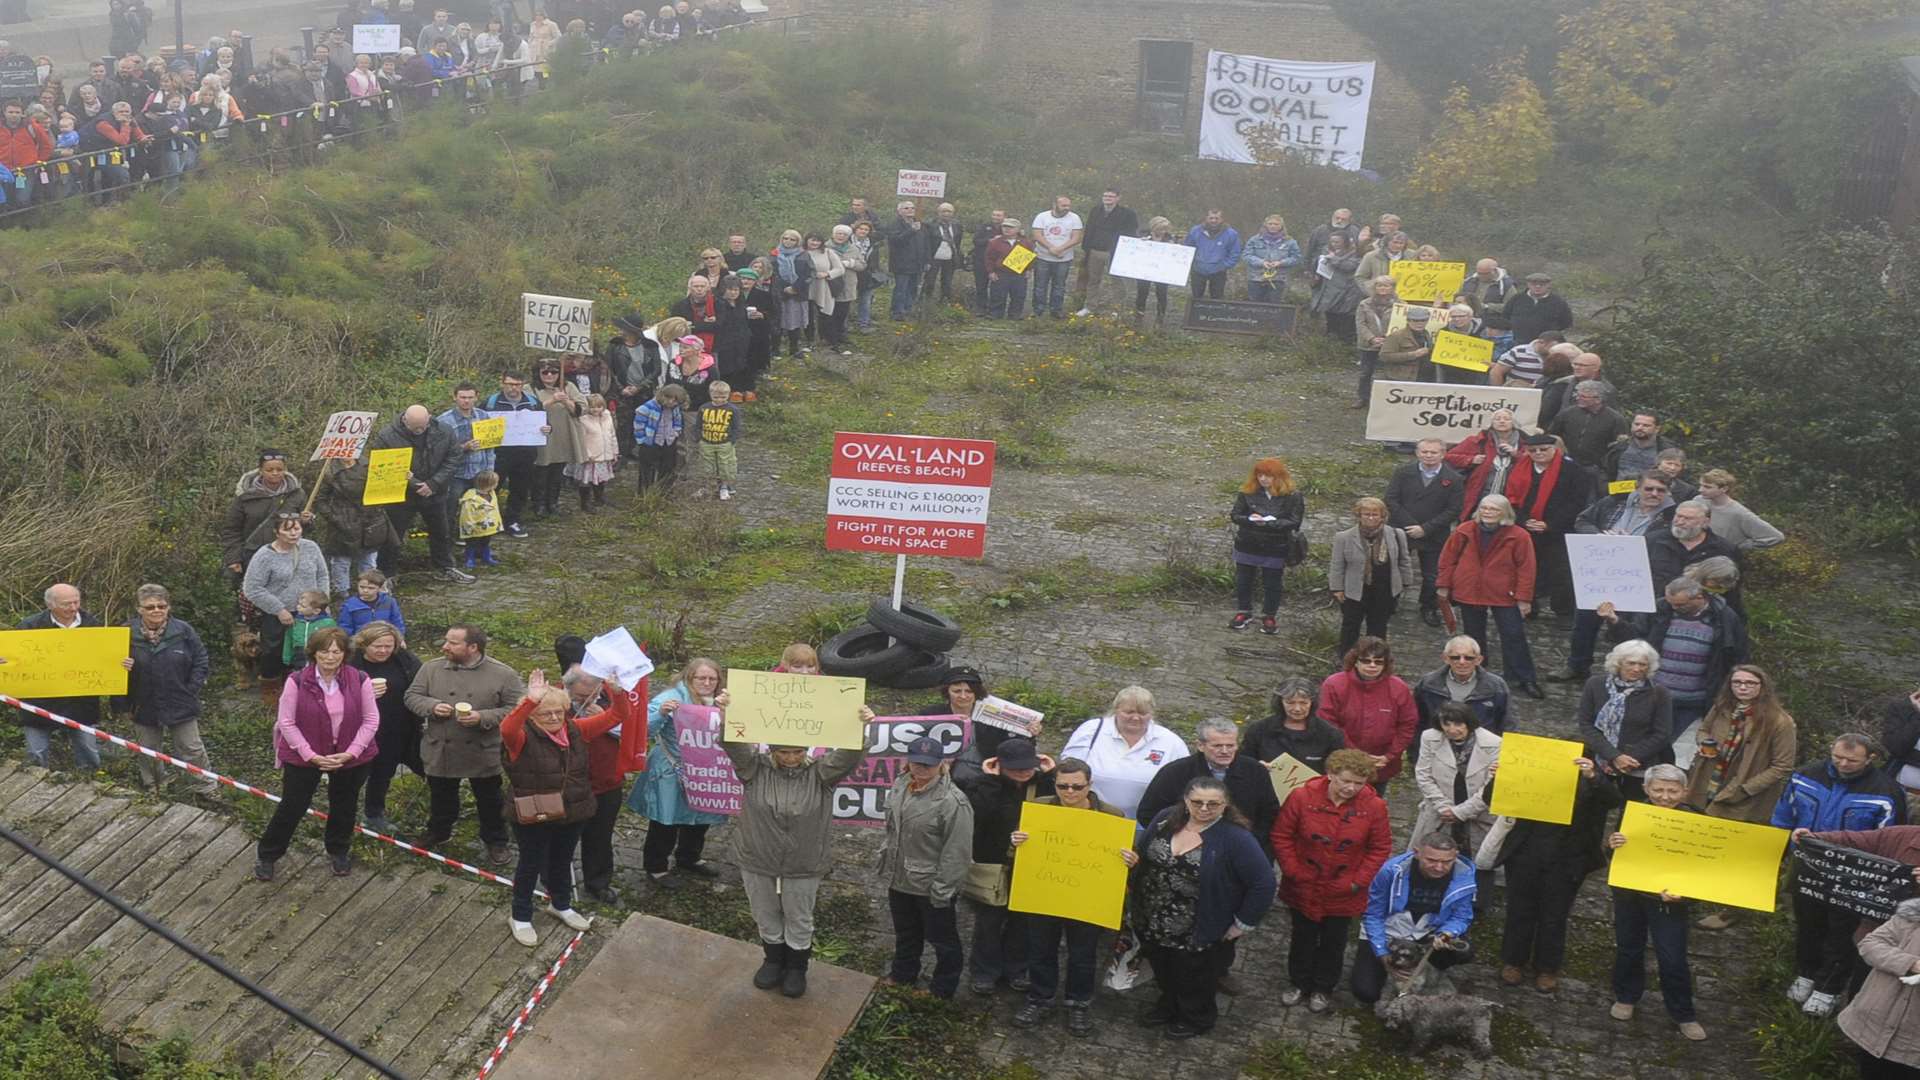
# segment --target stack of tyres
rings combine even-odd
[[[917,604],[904,601],[899,611],[894,610],[888,597],[879,597],[870,604],[865,621],[827,641],[819,650],[821,668],[824,674],[865,678],[873,684],[898,689],[921,689],[938,686],[950,667],[947,654],[959,640],[962,630],[952,619]]]

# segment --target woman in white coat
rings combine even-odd
[[[1486,790],[1498,763],[1501,737],[1480,727],[1471,706],[1450,701],[1437,709],[1434,727],[1421,735],[1420,758],[1415,768],[1415,780],[1422,799],[1412,837],[1422,837],[1437,829],[1450,832],[1459,844],[1461,853],[1470,856],[1480,845],[1496,820],[1489,811]]]

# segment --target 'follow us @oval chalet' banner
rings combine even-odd
[[[831,550],[979,558],[983,551],[996,444],[986,440],[836,432],[830,472],[825,546]]]

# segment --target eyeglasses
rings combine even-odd
[[[1385,664],[1385,659],[1380,657],[1375,656],[1359,658],[1355,661],[1356,665],[1362,665],[1369,666]]]
[[[170,609],[170,604],[163,602],[157,602],[155,603],[148,603],[140,605],[140,610],[147,611],[164,611]]]
[[[1763,685],[1761,681],[1756,679],[1731,679],[1729,681],[1731,686],[1737,686],[1758,687]]]
[[[1215,809],[1223,808],[1226,804],[1223,800],[1203,800],[1189,799],[1186,804],[1191,808],[1196,810]]]
[[[1476,654],[1446,654],[1445,659],[1448,661],[1463,661],[1478,660],[1479,656]],[[1368,661],[1360,661],[1364,663]]]
[[[1089,786],[1087,783],[1073,784],[1056,782],[1055,787],[1057,791],[1065,791],[1074,792],[1086,790]]]

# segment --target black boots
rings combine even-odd
[[[781,989],[784,995],[791,998],[796,998],[805,994],[807,986],[807,978],[806,974],[812,950],[786,948],[786,964]]]
[[[592,489],[587,486],[579,486],[578,491],[579,504],[581,512],[590,514],[595,512],[592,500]]]
[[[755,973],[752,980],[756,989],[771,990],[781,983],[784,970],[788,962],[789,949],[782,943],[763,943],[765,960]]]

